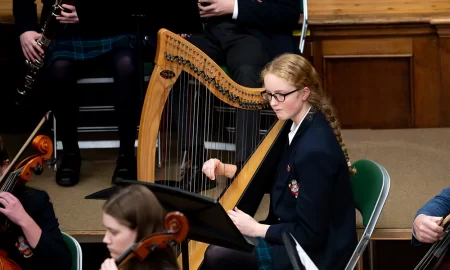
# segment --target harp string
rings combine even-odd
[[[252,129],[258,134],[263,122],[261,113],[259,121],[251,121],[252,125],[246,125],[242,131],[238,131],[236,117],[238,110],[221,101],[215,96],[201,83],[191,75],[183,71],[171,89],[163,87],[169,91],[160,124],[160,142],[162,157],[161,167],[158,171],[158,179],[161,183],[182,187],[182,171],[187,172],[193,165],[203,166],[203,162],[211,158],[218,158],[224,163],[236,164],[236,151],[238,147],[235,143],[239,132],[245,135]],[[200,194],[216,199],[229,187],[229,183],[222,177],[217,177],[217,187],[207,190],[201,189]],[[220,79],[219,73],[223,73],[223,70],[212,70],[201,58],[197,57],[192,60],[196,66],[210,76]],[[193,185],[188,185],[187,190],[193,192],[199,184],[203,187],[209,182],[201,172],[198,179],[194,179]],[[170,54],[183,56],[188,53],[178,47],[167,44]],[[261,140],[259,135],[248,142],[252,147],[252,154]],[[190,240],[189,249],[196,249],[197,243]],[[204,149],[204,142],[208,142],[212,149]],[[184,150],[179,141],[183,139],[186,143]],[[221,196],[220,201],[227,201],[226,196]],[[228,148],[234,144],[235,152]],[[199,160],[199,156],[203,156],[205,160]],[[231,130],[223,130],[228,126]],[[247,162],[251,154],[244,160]],[[164,80],[165,86],[167,86],[167,80]],[[199,132],[204,136],[197,136]],[[183,115],[186,111],[188,115]]]

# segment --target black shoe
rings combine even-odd
[[[136,157],[127,157],[123,155],[120,155],[117,161],[115,170],[114,171],[112,179],[112,184],[117,184],[118,181],[125,180],[137,180],[137,162]]]
[[[81,161],[81,157],[79,153],[66,153],[68,154],[63,154],[61,163],[57,170],[56,175],[56,181],[58,185],[68,187],[76,185],[79,181],[80,175]]]
[[[182,179],[180,184],[181,184],[180,188],[184,190],[196,193],[214,188],[217,186],[217,181],[213,180],[210,179],[205,176],[200,169],[200,167],[195,165],[194,167],[188,168],[183,172],[182,173]]]

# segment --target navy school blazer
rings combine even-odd
[[[268,218],[263,222],[271,225],[264,238],[272,246],[273,269],[292,269],[282,238],[282,232],[291,232],[305,251],[320,270],[331,269],[335,270],[344,269],[357,244],[356,227],[356,215],[350,180],[350,175],[344,154],[328,122],[322,113],[310,109],[289,146],[287,137],[285,150],[279,164],[270,195],[270,208]]]
[[[37,224],[41,228],[42,232],[40,239],[36,247],[33,250],[29,245],[20,227],[12,223],[9,231],[0,234],[0,248],[7,252],[9,257],[13,260],[24,270],[39,269],[62,270],[71,270],[72,259],[70,251],[65,242],[59,228],[59,224],[54,212],[53,206],[47,193],[41,190],[25,187],[25,190],[20,192],[17,197],[21,202],[25,210]]]

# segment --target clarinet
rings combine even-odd
[[[18,93],[22,95],[27,95],[29,90],[31,91],[34,85],[37,76],[44,65],[45,59],[45,52],[52,41],[56,35],[57,31],[62,25],[56,20],[56,17],[61,15],[61,11],[70,12],[70,10],[67,10],[62,7],[62,4],[66,4],[73,5],[73,0],[56,0],[55,4],[52,7],[52,11],[48,16],[42,28],[42,32],[41,36],[37,41],[38,46],[44,51],[44,53],[39,53],[40,59],[32,61],[26,59],[25,62],[26,73],[25,74],[23,83],[17,89]]]

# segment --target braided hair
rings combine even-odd
[[[339,123],[334,109],[329,99],[326,95],[323,89],[319,75],[309,61],[297,54],[283,54],[276,58],[266,66],[262,72],[262,79],[267,73],[271,73],[287,81],[293,85],[298,89],[307,87],[311,90],[307,101],[311,106],[322,113],[328,121],[333,131],[335,136],[341,147],[345,157],[350,174],[352,175],[356,173],[356,169],[353,168],[348,154],[347,148],[343,141]]]

